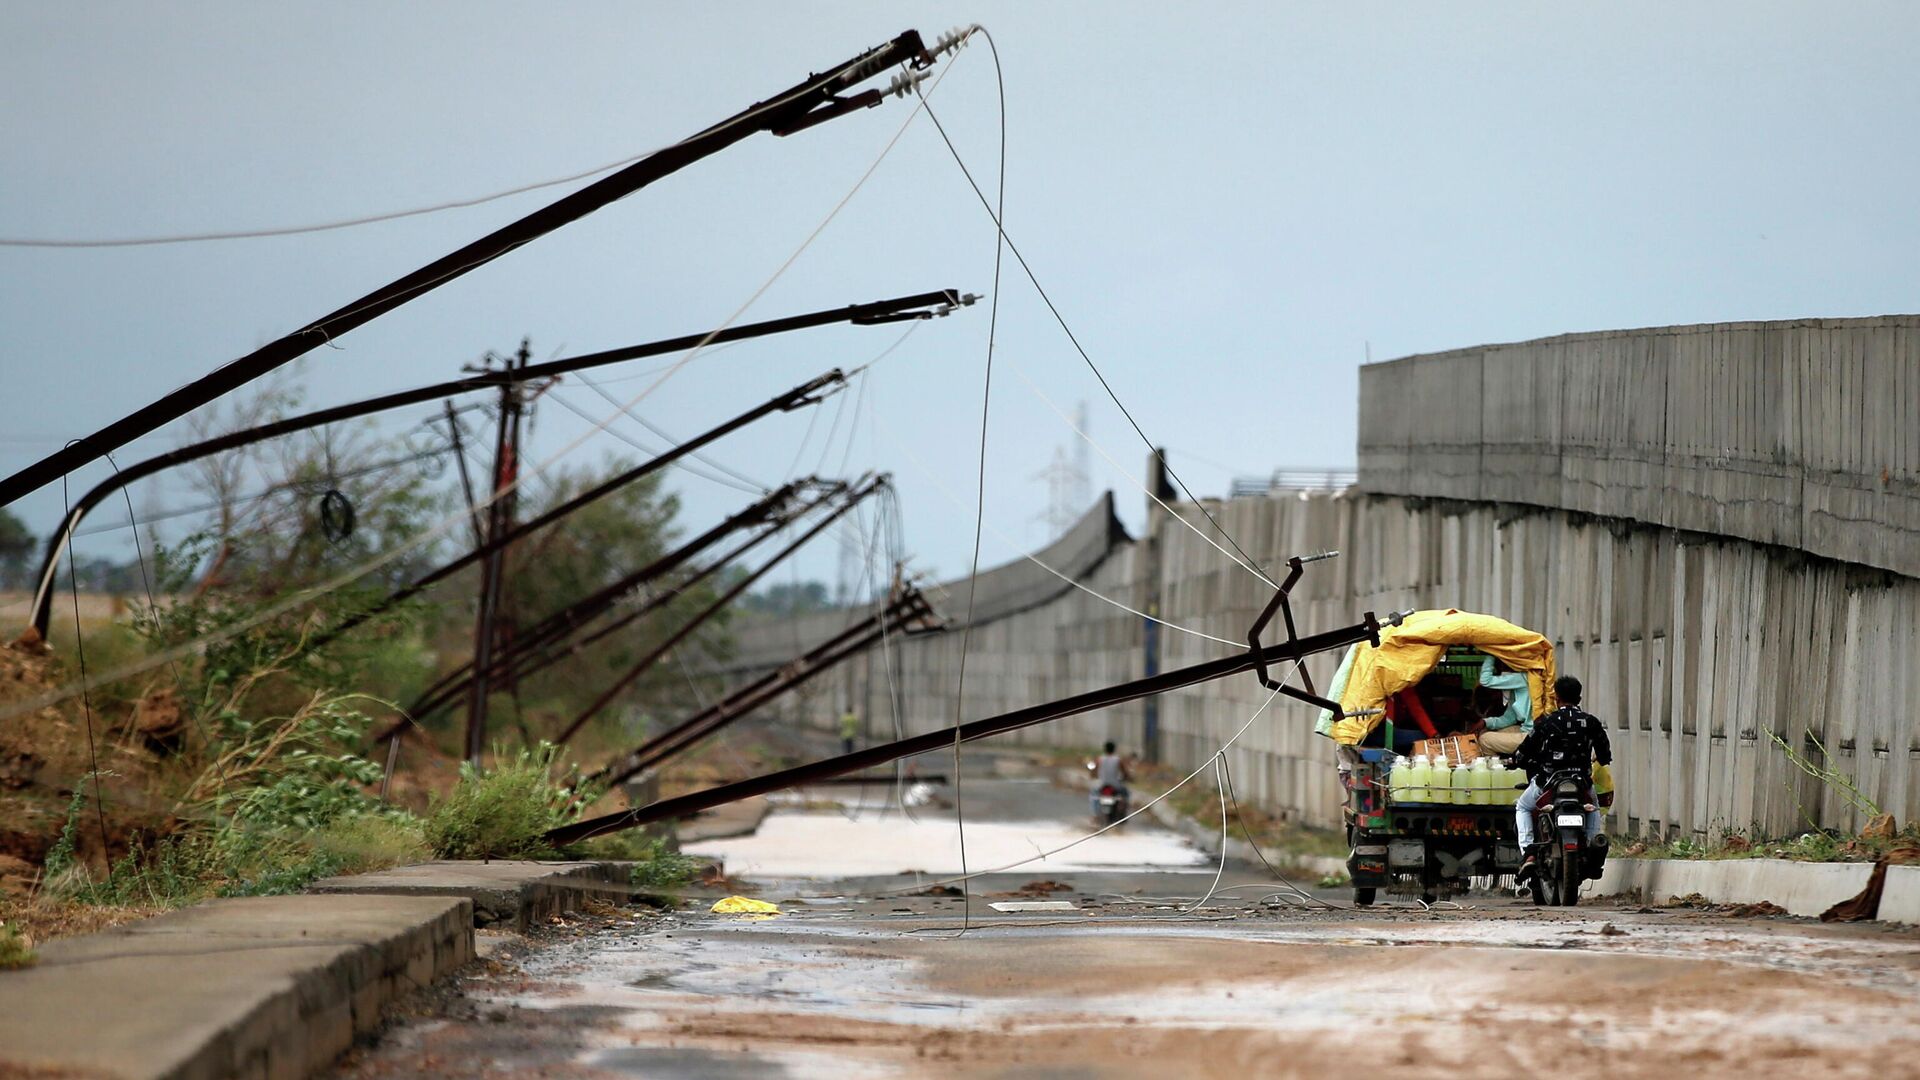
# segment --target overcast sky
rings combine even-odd
[[[1914,132],[1920,129],[1920,6],[1909,4],[972,4],[884,3],[688,5],[443,3],[136,5],[0,3],[0,236],[86,238],[283,226],[438,203],[587,169],[679,138],[911,26],[928,35],[974,20],[994,31],[1006,69],[1008,229],[1118,393],[1198,492],[1223,492],[1234,475],[1354,462],[1356,370],[1364,359],[1574,331],[1664,324],[1914,312],[1920,234]],[[896,101],[783,140],[760,135],[414,302],[314,354],[303,367],[308,402],[318,406],[456,376],[461,365],[530,336],[538,358],[608,348],[715,326],[753,294],[872,163],[912,108]],[[0,471],[14,468],[556,197],[565,187],[406,221],[286,238],[113,250],[0,249],[0,366],[12,419],[0,431]],[[751,320],[938,288],[990,291],[992,226],[923,115],[836,220],[746,314]],[[987,317],[984,305],[922,328],[873,372],[848,465],[893,470],[918,565],[951,576],[967,564]],[[1043,467],[1074,436],[1013,372],[1017,368],[1065,408],[1088,401],[1093,437],[1135,476],[1146,453],[1009,261],[988,455],[986,564],[1045,540]],[[685,437],[826,369],[862,364],[897,339],[899,328],[828,328],[742,346],[699,359],[639,406],[655,422]],[[714,456],[759,479],[840,463],[825,410],[774,419],[728,440]],[[961,53],[933,104],[977,174],[992,176],[998,136],[993,63],[982,42]],[[681,475],[690,529],[737,508],[744,494]],[[589,427],[563,408],[540,407],[532,457],[551,455]],[[1141,496],[1096,452],[1093,479],[1137,523]],[[14,506],[43,532],[61,507],[57,484]],[[623,398],[641,391],[646,361],[601,373]],[[175,427],[126,449],[122,464],[174,446]],[[600,417],[606,403],[572,380],[557,392]],[[154,510],[188,497],[164,483],[134,498]],[[838,561],[823,547],[798,572],[833,580]],[[602,433],[567,461],[628,449]]]

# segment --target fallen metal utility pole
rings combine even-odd
[[[884,473],[871,479],[854,490],[842,505],[807,530],[755,570],[744,576],[637,661],[573,719],[552,741],[562,746],[583,726],[702,625],[730,605],[769,572],[819,534],[855,508],[867,498],[888,485],[890,479]]]
[[[0,505],[7,504],[135,439],[497,258],[762,130],[783,136],[884,100],[881,91],[873,88],[847,98],[837,96],[900,63],[923,69],[935,62],[916,31],[911,31],[806,80],[713,126],[658,151],[481,238],[195,380],[0,481]]]
[[[686,564],[723,538],[743,528],[784,521],[787,508],[796,492],[814,481],[803,481],[788,484],[712,527],[696,537],[543,619],[523,640],[519,648],[530,648],[554,641],[572,627],[630,594],[633,590]],[[450,704],[466,689],[475,666],[470,662],[431,685],[404,715],[376,736],[376,741],[386,740],[404,732],[412,723],[434,710]],[[511,662],[513,657],[504,655],[499,662]]]
[[[734,327],[714,334],[694,334],[458,379],[376,397],[287,418],[194,443],[124,467],[90,489],[71,505],[60,526],[50,534],[39,569],[30,620],[31,632],[44,641],[48,629],[55,576],[67,542],[88,512],[125,486],[175,466],[284,435],[448,397],[658,355],[684,351],[710,339],[717,344],[844,322],[865,325],[939,317],[976,299],[953,290],[938,291],[820,311]]]
[[[1264,679],[1268,665],[1300,662],[1305,657],[1368,641],[1377,645],[1382,622],[1369,611],[1358,624],[1299,639],[1290,629],[1287,641],[1268,646],[1259,645],[1259,635],[1278,608],[1287,612],[1287,626],[1293,625],[1287,595],[1303,564],[1328,555],[1289,559],[1292,572],[1253,628],[1248,651],[900,740],[800,766],[560,827],[544,834],[550,843],[570,844],[604,834],[668,819],[683,817],[727,803],[873,768],[903,758],[1070,716],[1255,670],[1275,692],[1343,714],[1338,703],[1301,689]],[[1408,612],[1390,614],[1384,625],[1398,625]]]
[[[826,503],[845,488],[840,484],[830,485],[818,499],[793,512],[787,508],[795,494],[813,481],[791,483],[715,526],[702,535],[604,587],[548,615],[515,640],[511,647],[495,659],[493,674],[520,680],[664,606],[681,593],[776,535],[782,526]],[[725,555],[707,563],[687,579],[654,596],[577,643],[565,644],[568,636],[629,597],[636,589],[682,566],[723,537],[742,528],[768,526]],[[475,666],[469,661],[429,686],[404,712],[416,722],[449,705],[468,685]],[[384,739],[404,727],[404,720],[381,734]]]
[[[909,584],[875,618],[862,620],[780,668],[732,692],[728,696],[651,739],[615,763],[610,763],[589,777],[592,781],[616,784],[657,765],[698,743],[709,735],[852,656],[864,651],[890,634],[928,632],[937,626],[937,617],[923,596]]]

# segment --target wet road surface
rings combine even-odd
[[[582,917],[445,994],[342,1069],[343,1075],[695,1077],[1316,1076],[1360,1072],[1428,1076],[1671,1077],[1678,1068],[1704,1075],[1893,1077],[1920,1070],[1920,936],[1904,931],[1595,902],[1567,911],[1483,894],[1429,910],[1413,902],[1349,911],[1343,891],[1285,887],[1261,867],[1229,866],[1213,899],[1195,904],[1214,882],[1216,864],[1162,830],[1140,823],[1032,865],[972,880],[966,897],[930,894],[926,884],[959,868],[950,809],[869,806],[829,808],[812,792],[770,816],[756,836],[717,842],[748,894],[779,902],[783,915],[762,921],[691,910]],[[1026,780],[968,781],[968,866],[1025,857],[1087,831],[1085,797]],[[992,903],[1051,901],[1054,911],[995,911]]]

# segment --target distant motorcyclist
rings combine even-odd
[[[1117,752],[1115,742],[1109,741],[1104,744],[1102,754],[1091,766],[1093,777],[1090,792],[1090,813],[1097,819],[1100,815],[1099,797],[1103,787],[1110,786],[1117,792],[1124,807],[1128,794],[1128,783],[1130,776],[1124,760]]]
[[[1602,721],[1580,708],[1583,687],[1578,678],[1563,676],[1555,680],[1554,693],[1561,707],[1535,721],[1533,729],[1512,756],[1515,764],[1526,771],[1530,782],[1516,804],[1516,823],[1524,859],[1516,879],[1526,881],[1536,870],[1535,817],[1546,779],[1555,772],[1573,769],[1589,775],[1593,763],[1611,765],[1611,747]],[[1589,841],[1599,836],[1602,826],[1602,812],[1597,809],[1585,813],[1585,828]]]

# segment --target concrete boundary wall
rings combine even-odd
[[[1616,832],[1665,837],[1754,828],[1779,836],[1816,824],[1851,829],[1865,824],[1859,805],[1799,769],[1774,738],[1813,761],[1824,744],[1831,765],[1903,822],[1920,817],[1920,673],[1920,580],[1760,545],[1549,510],[1340,494],[1302,493],[1213,503],[1214,516],[1257,560],[1276,568],[1288,554],[1338,548],[1344,558],[1310,566],[1293,596],[1302,632],[1351,623],[1365,611],[1452,606],[1500,615],[1553,638],[1560,668],[1588,684],[1588,704],[1611,728],[1622,795],[1610,826]],[[1136,677],[1147,670],[1145,622],[1077,589],[975,627],[964,704],[956,704],[959,633],[894,640],[774,706],[797,719],[829,725],[845,700],[856,702],[872,740],[915,733]],[[1194,507],[1182,507],[1194,528],[1164,518],[1156,524],[1157,545],[1125,543],[1079,578],[1090,588],[1143,609],[1150,576],[1157,573],[1162,616],[1172,624],[1240,641],[1271,591],[1196,535],[1210,527]],[[1312,733],[1313,709],[1280,698],[1252,724],[1227,755],[1238,792],[1267,809],[1327,827],[1338,824],[1340,799],[1328,742]],[[1158,703],[1164,759],[1186,770],[1206,760],[1267,698],[1250,674],[1163,696]],[[1133,749],[1143,745],[1143,705],[1133,703],[1004,736],[1013,743],[1085,747],[1110,739]],[[1161,628],[1158,659],[1162,670],[1226,654],[1234,647]],[[1308,663],[1316,685],[1325,686],[1339,658],[1326,655]],[[783,626],[765,630],[791,643]]]
[[[1360,385],[1359,486],[1367,492],[1559,508],[1765,543],[1920,578],[1920,315],[1731,323],[1578,334],[1414,356],[1362,367]]]

